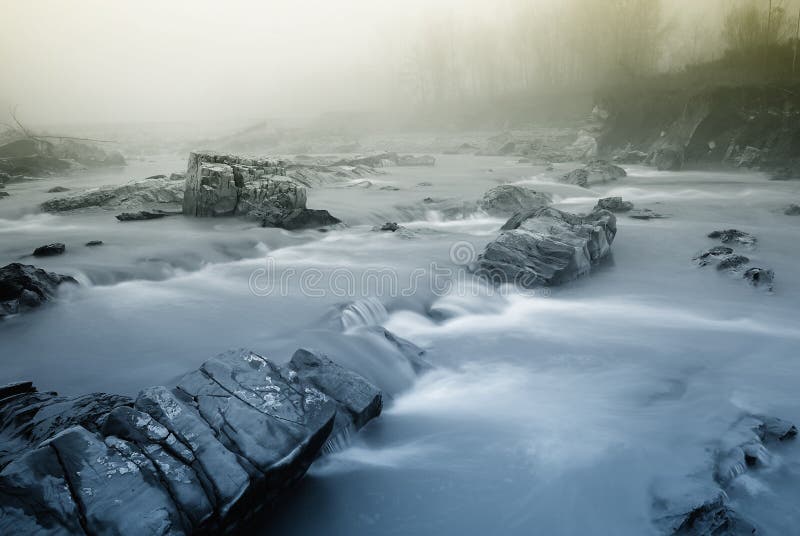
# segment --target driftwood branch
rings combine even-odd
[[[0,125],[22,133],[26,137],[38,141],[45,139],[52,139],[67,140],[84,141],[100,143],[114,143],[114,140],[107,140],[81,137],[54,135],[42,135],[34,134],[25,127],[19,120],[16,113],[17,106],[15,106],[8,111],[17,127],[4,122],[0,122]]]

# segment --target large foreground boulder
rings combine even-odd
[[[55,296],[58,286],[64,283],[78,284],[74,278],[43,270],[31,265],[25,265],[18,263],[12,263],[0,268],[0,317],[21,312],[25,310],[37,307]]]
[[[539,192],[523,186],[507,184],[494,187],[487,191],[478,203],[480,209],[493,216],[509,217],[517,212],[535,210],[549,206],[553,198],[548,194]]]
[[[501,234],[494,241],[490,242],[479,256],[473,268],[480,275],[498,284],[513,283],[526,289],[543,285],[556,285],[576,278],[589,272],[592,265],[600,261],[609,251],[616,233],[616,218],[611,212],[603,210],[596,211],[587,216],[574,215],[552,208],[545,208],[529,212],[516,214],[503,226]]]
[[[280,366],[261,356],[245,350],[220,355],[183,377],[173,389],[160,386],[143,389],[135,400],[101,393],[71,398],[36,392],[29,382],[0,390],[0,534],[209,534],[233,530],[273,503],[300,479],[334,433],[347,435],[381,413],[382,395],[374,386],[315,351],[299,350],[287,366]]]

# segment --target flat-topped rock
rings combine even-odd
[[[599,184],[603,184],[625,177],[627,174],[623,168],[602,160],[595,160],[586,164],[584,167],[576,169],[562,176],[558,181],[567,184],[571,184],[586,188]]]
[[[616,233],[616,217],[609,211],[596,211],[587,216],[581,216],[564,212],[553,208],[545,208],[527,213],[516,214],[504,225],[498,238],[488,244],[479,257],[473,268],[478,274],[497,284],[512,283],[527,288],[543,285],[557,285],[576,278],[589,272],[592,266],[608,254]]]

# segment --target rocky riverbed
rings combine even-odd
[[[312,160],[294,157],[283,171],[306,202],[280,208],[326,210],[342,222],[296,230],[264,225],[259,218],[175,216],[121,223],[116,215],[144,211],[184,212],[187,165],[184,158],[161,157],[109,171],[93,171],[8,184],[11,198],[0,205],[0,253],[4,265],[17,262],[75,279],[49,291],[46,303],[0,321],[3,351],[2,383],[23,380],[72,400],[92,392],[116,393],[89,422],[66,422],[42,436],[18,435],[3,471],[20,468],[19,452],[41,457],[82,440],[115,463],[152,444],[174,457],[160,442],[121,430],[131,412],[141,411],[174,434],[167,419],[142,401],[141,388],[154,384],[185,397],[218,436],[223,425],[211,418],[223,398],[240,403],[207,382],[218,374],[211,366],[231,358],[230,349],[246,347],[285,379],[309,355],[323,354],[382,393],[383,414],[354,434],[342,429],[275,511],[248,507],[247,532],[292,534],[425,533],[443,528],[462,533],[695,533],[720,521],[770,534],[790,533],[800,520],[796,510],[800,457],[795,441],[760,432],[800,420],[793,361],[800,334],[795,325],[800,289],[793,276],[800,258],[793,244],[799,222],[783,213],[788,203],[799,201],[796,185],[753,172],[662,172],[626,163],[623,174],[596,164],[570,163],[565,150],[550,162],[519,156],[534,149],[518,134],[460,151],[495,154],[434,154],[436,161],[392,158],[342,154]],[[557,278],[541,278],[527,289],[513,289],[480,277],[475,267],[503,234],[524,235],[524,250],[546,252],[537,262],[565,259]],[[185,531],[224,519],[224,500],[202,507],[205,487],[187,487],[201,502],[165,510],[170,525]],[[221,438],[222,448],[250,461],[236,463],[254,484],[272,468],[244,436]],[[94,534],[106,511],[102,496],[89,497],[75,480],[68,498],[84,509],[82,529]],[[691,261],[720,246],[749,259],[747,265],[717,270]],[[773,272],[772,290],[742,283],[752,266]],[[233,166],[256,164],[212,162],[229,167],[234,207],[242,195]],[[59,256],[31,257],[35,248],[56,243],[66,245]],[[152,506],[176,493],[167,483],[146,500]],[[52,395],[27,392],[25,387],[15,401],[53,400]],[[637,219],[626,204],[670,218]],[[725,242],[709,234],[733,229],[746,233]],[[63,433],[39,455],[35,442]],[[297,380],[316,386],[329,375],[304,376]],[[563,181],[564,176],[591,176],[608,171],[597,180]],[[39,471],[64,471],[63,466],[41,462]],[[101,191],[102,203],[57,200],[80,200]],[[140,471],[156,476],[157,463],[151,459]],[[460,148],[467,141],[449,140],[441,146]],[[558,242],[562,254],[541,247]],[[149,195],[164,187],[170,196]],[[298,356],[297,348],[317,349]]]

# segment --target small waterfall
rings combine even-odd
[[[382,303],[377,298],[371,297],[370,298],[360,299],[348,304],[341,309],[340,317],[342,326],[345,331],[358,327],[377,325],[388,319],[388,312]]]

